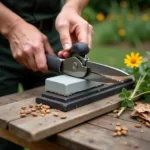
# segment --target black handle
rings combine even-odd
[[[61,69],[62,65],[61,67],[62,63],[62,60],[56,56],[50,55],[51,54],[46,54],[47,61],[48,69],[51,70],[61,73]]]
[[[71,47],[70,51],[71,55],[75,53],[76,53],[81,56],[84,57],[85,57],[86,53],[87,55],[89,51],[89,49],[88,45],[82,42],[78,42],[76,43]]]

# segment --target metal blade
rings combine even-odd
[[[116,79],[104,76],[104,75],[95,74],[90,72],[87,76],[86,74],[86,78],[85,76],[84,79],[90,80],[98,82],[109,83],[121,83],[125,81],[117,79]]]
[[[90,70],[90,72],[98,74],[106,75],[111,76],[128,76],[128,73],[125,72],[119,69],[106,65],[102,64],[89,61],[86,62],[86,68],[87,66]]]

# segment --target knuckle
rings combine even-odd
[[[57,24],[56,23],[56,27],[57,29],[64,28],[69,25],[68,24],[66,21],[62,21],[64,22],[61,22]]]
[[[93,26],[89,24],[89,28],[92,32],[93,30]]]
[[[30,54],[31,52],[31,47],[27,46],[25,48],[24,46],[23,53],[26,54]]]
[[[48,41],[48,40],[47,36],[43,35],[43,39],[44,41]]]
[[[32,49],[37,50],[38,51],[40,47],[40,44],[39,43],[35,43],[32,45]]]
[[[13,55],[14,59],[17,59],[18,58],[16,53],[14,54]]]
[[[38,65],[38,69],[42,71],[46,71],[46,65],[43,63],[39,64]]]
[[[67,41],[68,41],[68,37],[66,36],[62,36],[61,35],[60,40],[64,42]]]

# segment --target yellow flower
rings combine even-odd
[[[128,55],[127,54],[125,59],[124,60],[124,64],[125,62],[126,66],[133,68],[134,67],[138,67],[140,63],[141,65],[142,61],[142,56],[139,55],[139,53],[136,53],[136,54],[133,52],[132,51],[130,56]]]
[[[127,6],[127,2],[124,0],[120,2],[120,7],[125,8]]]
[[[96,17],[98,21],[103,21],[105,18],[104,14],[102,13],[98,13]]]
[[[133,20],[134,16],[132,13],[129,13],[127,17],[129,21]]]
[[[118,36],[124,37],[126,35],[126,31],[123,29],[119,29],[118,34],[120,35]]]
[[[144,21],[148,21],[149,19],[149,18],[148,14],[143,14],[141,17],[142,20]]]

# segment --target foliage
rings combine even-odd
[[[97,13],[101,12],[105,14],[109,13],[109,11],[113,2],[114,3],[120,4],[122,1],[123,0],[111,0],[113,1],[107,0],[91,0],[90,2],[89,0],[89,4],[88,6],[95,10]],[[129,0],[126,0],[126,1],[129,5],[130,8],[132,8],[136,6],[137,6],[142,10],[149,7],[150,5],[150,0],[131,0],[133,1]]]
[[[107,1],[109,0],[98,2],[100,1],[95,0],[90,2],[91,4],[87,7],[84,10],[82,15],[89,23],[93,24],[97,24],[100,26],[96,29],[96,33],[98,30],[99,34],[99,42],[102,44],[109,44],[123,42],[125,41],[132,45],[139,46],[144,42],[146,41],[150,41],[150,27],[149,29],[150,23],[150,13],[147,9],[147,11],[142,11],[137,7],[136,3],[140,3],[143,1],[139,0],[133,1],[128,3],[125,1],[117,1],[119,2],[113,1]],[[99,8],[99,11],[92,6],[95,5],[98,7],[102,7],[107,9],[107,12]],[[145,4],[150,2],[148,0]]]
[[[134,100],[139,97],[142,96],[145,101],[150,102],[150,59],[146,60],[148,61],[144,61],[136,67],[133,68],[127,67],[126,70],[129,74],[133,76],[135,82],[134,89],[132,93],[128,91],[124,88],[123,87],[122,91],[120,95],[121,100],[122,98],[122,107],[119,113],[118,112],[118,116],[120,116],[122,112],[127,108],[125,107],[133,107],[134,105]],[[147,56],[150,57],[150,52],[147,52]]]

